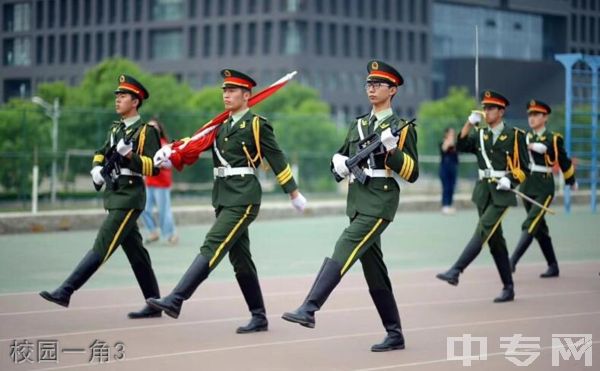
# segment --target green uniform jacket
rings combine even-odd
[[[486,170],[486,164],[481,152],[480,137],[480,132],[483,131],[484,147],[493,169],[497,171],[507,171],[506,175],[511,181],[513,187],[523,182],[529,171],[527,167],[528,161],[528,155],[525,140],[525,131],[506,125],[494,144],[492,133],[489,128],[476,128],[464,138],[458,137],[457,144],[457,151],[476,154],[479,169]],[[479,206],[486,203],[490,196],[494,204],[498,206],[516,206],[517,202],[514,193],[508,191],[496,190],[497,184],[490,179],[482,179],[477,182],[472,195],[472,201]]]
[[[290,193],[298,188],[292,174],[291,168],[284,154],[277,144],[273,129],[266,119],[249,111],[232,127],[227,123],[220,125],[215,142],[223,158],[228,162],[231,167],[253,167],[258,168],[262,161],[266,158],[284,192]],[[215,178],[212,195],[212,203],[215,208],[237,206],[261,203],[262,190],[259,181],[255,175],[238,175],[226,177]],[[222,165],[213,148],[213,163],[216,168]]]
[[[540,137],[533,132],[527,132],[529,143],[543,143],[547,148],[546,154],[542,154],[532,151],[530,153],[535,164],[551,168],[557,163],[563,173],[566,184],[570,185],[575,182],[575,174],[571,159],[568,157],[564,147],[564,141],[560,134],[546,130]],[[520,190],[527,195],[538,196],[554,195],[555,187],[552,172],[547,173],[533,172],[520,187]]]
[[[370,178],[365,184],[355,181],[350,183],[348,192],[346,214],[353,219],[357,213],[359,213],[392,221],[398,208],[400,189],[393,177],[387,178]],[[401,131],[397,149],[393,151],[380,153],[375,155],[375,164],[374,169],[386,169],[391,172],[395,172],[402,178],[411,183],[415,182],[419,175],[417,145],[417,136],[414,125],[409,125]],[[371,133],[368,121],[369,114],[358,118],[352,122],[343,145],[336,153],[350,157],[357,153],[357,144],[361,139],[356,125],[362,125],[363,134],[366,136]],[[379,134],[389,127],[393,129],[403,125],[397,115],[391,115],[378,125],[374,132]]]
[[[131,159],[121,158],[121,168],[127,168],[136,173],[146,176],[158,175],[159,169],[153,166],[153,156],[160,147],[160,140],[158,131],[154,128],[143,123],[141,119],[125,129],[121,122],[117,121],[112,124],[108,134],[107,139],[102,147],[96,151],[93,160],[93,166],[103,166],[105,161],[105,157],[111,146],[111,136],[114,146],[118,143],[121,138],[132,136],[133,146],[133,151]],[[108,210],[111,209],[135,209],[144,210],[146,201],[145,186],[142,176],[129,176],[121,175],[118,179],[118,189],[115,191],[110,190],[105,187],[104,194],[104,208]]]

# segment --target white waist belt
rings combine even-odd
[[[530,164],[530,168],[531,172],[546,173],[551,173],[551,171],[552,171],[550,167],[547,167],[542,165]]]
[[[502,171],[486,169],[484,170],[478,169],[479,179],[492,178],[500,178],[506,175],[506,171]]]
[[[220,177],[220,178],[225,177],[239,175],[255,175],[255,169],[251,167],[217,167],[213,169],[213,174],[215,178]]]
[[[128,168],[121,168],[120,171],[120,175],[131,176],[135,176],[142,177],[142,174],[135,172],[134,172]]]
[[[387,172],[389,171],[382,169],[371,169],[365,168],[367,169],[363,169],[364,173],[368,176],[372,178],[392,178],[393,176],[392,171]],[[351,173],[349,177],[349,181],[352,182],[356,179],[352,173]]]

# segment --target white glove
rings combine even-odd
[[[116,149],[119,154],[124,157],[128,155],[132,152],[133,147],[133,143],[131,142],[130,141],[127,145],[125,142],[123,138],[117,143],[117,145]]]
[[[472,125],[475,125],[481,121],[482,117],[480,113],[476,112],[472,112],[469,116],[468,118],[468,122]]]
[[[345,163],[348,158],[347,156],[344,156],[340,154],[336,153],[332,158],[332,159],[334,170],[337,174],[343,178],[349,175],[350,173],[349,169],[348,168]]]
[[[170,168],[171,166],[169,158],[170,158],[172,151],[171,146],[169,145],[165,145],[156,152],[153,158],[153,162],[155,166],[160,167]],[[167,161],[168,162],[170,163],[166,166],[165,167]]]
[[[506,177],[503,177],[498,180],[496,189],[499,190],[507,191],[511,189],[511,184],[510,180]]]
[[[291,200],[293,207],[299,212],[303,212],[306,206],[307,202],[306,198],[299,192],[298,192],[297,196]]]
[[[547,149],[547,147],[546,145],[542,143],[537,142],[535,143],[530,143],[529,145],[529,149],[540,154],[542,154],[546,153]]]
[[[577,181],[574,182],[574,183],[570,185],[565,185],[570,188],[571,191],[575,191],[579,189]]]
[[[104,184],[104,179],[101,174],[102,166],[95,166],[90,172],[92,179],[94,183],[100,186]]]
[[[390,128],[386,128],[381,134],[381,141],[384,146],[386,149],[386,151],[390,151],[396,148],[397,146],[399,137],[393,135]]]

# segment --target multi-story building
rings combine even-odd
[[[395,108],[405,115],[412,115],[420,102],[430,97],[430,29],[431,0],[327,0],[86,0],[2,0],[1,17],[3,21],[1,51],[2,65],[0,98],[4,101],[13,96],[30,95],[39,83],[61,79],[73,84],[78,82],[87,68],[110,56],[122,56],[136,61],[144,68],[156,73],[171,73],[196,88],[216,83],[219,78],[218,71],[223,67],[238,68],[248,72],[263,84],[267,84],[288,71],[299,70],[298,81],[316,88],[331,105],[333,113],[352,115],[365,112],[368,105],[363,91],[367,60],[379,57],[397,66],[406,76],[406,86],[395,100]]]

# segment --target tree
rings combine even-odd
[[[419,146],[420,153],[429,154],[434,154],[438,153],[438,146],[442,139],[444,131],[446,127],[453,127],[459,131],[471,110],[476,109],[477,105],[475,99],[469,95],[467,87],[451,87],[447,96],[441,99],[424,103],[420,106],[417,118],[417,126]]]

